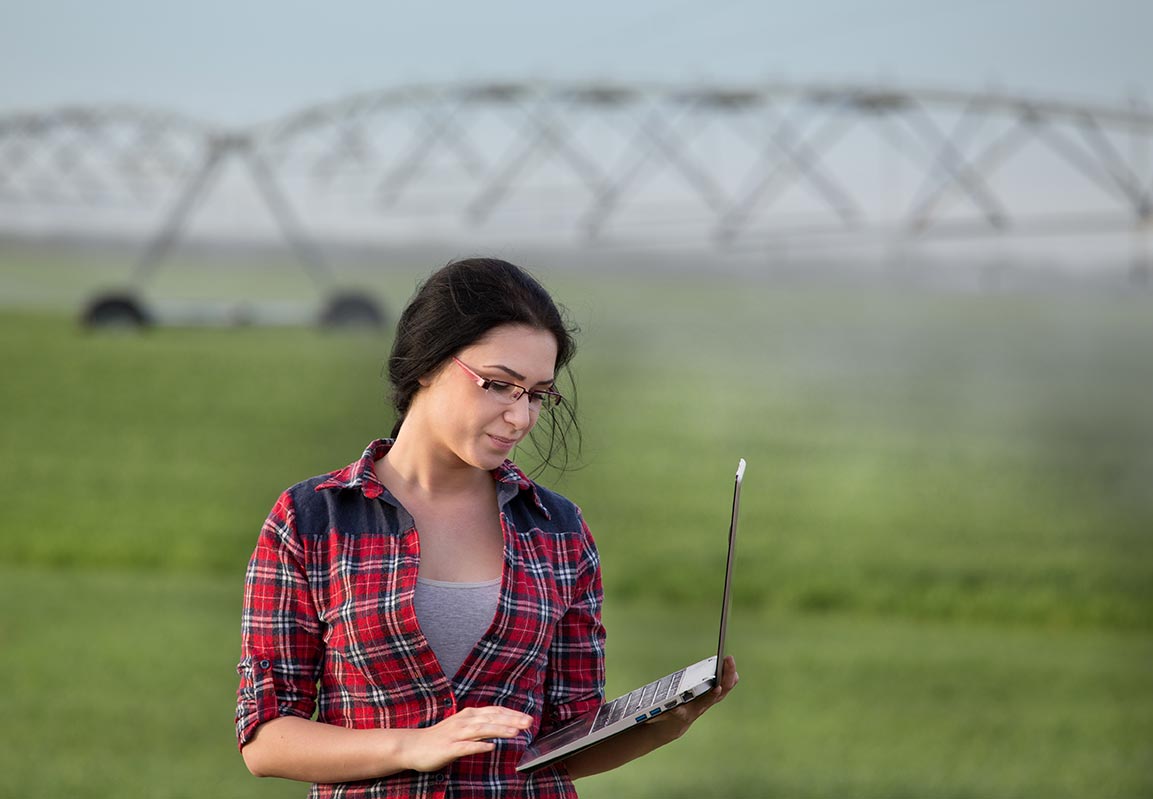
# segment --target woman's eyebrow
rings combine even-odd
[[[490,364],[483,367],[483,368],[500,370],[515,379],[522,381],[526,380],[525,376],[506,366],[501,364]],[[539,382],[535,385],[551,385],[555,383],[555,376]]]

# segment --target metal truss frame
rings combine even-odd
[[[1025,152],[1043,150],[1115,203],[1109,215],[1062,219],[1059,228],[1149,231],[1153,220],[1152,113],[1141,105],[1104,106],[992,92],[970,92],[860,85],[659,86],[634,84],[509,82],[400,87],[310,107],[263,125],[228,132],[176,115],[140,108],[68,109],[0,116],[0,206],[109,203],[154,206],[160,195],[169,205],[138,263],[135,277],[146,280],[182,235],[194,210],[209,195],[225,163],[243,164],[288,245],[319,286],[331,279],[325,260],[303,226],[287,182],[305,174],[313,190],[322,193],[351,172],[369,184],[378,213],[390,214],[418,189],[434,163],[449,162],[460,170],[459,201],[449,213],[478,226],[498,217],[542,167],[569,179],[567,199],[576,209],[572,231],[589,242],[598,242],[649,181],[671,178],[688,193],[698,220],[716,246],[733,246],[749,238],[752,224],[771,218],[782,194],[803,187],[832,222],[828,230],[848,235],[873,228],[867,205],[831,163],[831,154],[850,133],[865,127],[919,177],[918,187],[890,230],[895,237],[918,238],[958,230],[948,211],[967,204],[977,215],[966,227],[968,235],[995,235],[1027,228],[1031,209],[1014,204],[995,184],[995,175]],[[724,171],[699,145],[706,135],[725,136],[731,153],[743,146],[741,167]],[[591,126],[616,131],[613,158],[604,156],[603,140],[585,138]],[[477,121],[482,114],[497,119],[505,131],[498,136]],[[381,138],[387,124],[397,129],[392,139]]]

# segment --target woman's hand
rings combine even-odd
[[[660,714],[644,724],[640,724],[628,731],[566,759],[565,763],[569,773],[573,779],[600,773],[610,770],[639,757],[684,735],[696,720],[711,707],[726,698],[739,679],[734,660],[730,655],[723,660],[720,686],[690,702]]]
[[[682,704],[671,710],[657,716],[646,724],[656,727],[660,726],[663,732],[667,731],[670,741],[681,737],[701,715],[714,705],[724,700],[739,681],[739,677],[733,656],[725,656],[722,666],[721,682],[713,690],[688,703]]]
[[[505,739],[514,737],[531,726],[533,721],[531,716],[509,709],[496,706],[466,708],[431,727],[412,731],[405,742],[402,757],[408,768],[423,772],[436,771],[462,757],[493,751],[497,745],[489,739],[500,738]]]

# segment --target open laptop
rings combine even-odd
[[[574,719],[563,727],[533,741],[517,766],[518,772],[533,770],[567,757],[627,730],[706,693],[720,683],[731,594],[731,586],[741,487],[746,464],[745,459],[740,459],[735,478],[717,654],[650,683],[602,705],[597,709]]]

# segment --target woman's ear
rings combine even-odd
[[[418,378],[418,382],[422,388],[427,388],[433,384],[447,369],[447,363],[442,363],[427,373]]]

